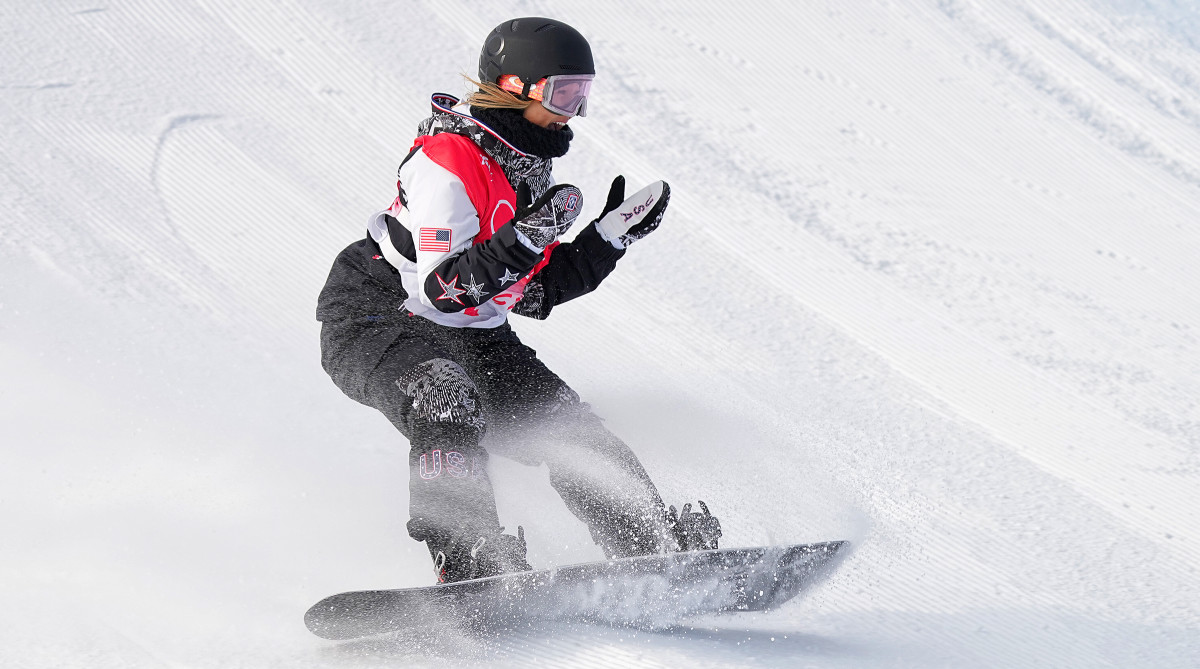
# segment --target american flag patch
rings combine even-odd
[[[451,230],[442,228],[421,228],[419,234],[419,241],[418,248],[421,251],[440,252],[449,252],[451,247]]]

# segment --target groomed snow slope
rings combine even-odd
[[[748,3],[308,0],[65,0],[0,8],[0,442],[0,664],[6,667],[621,666],[1032,667],[1189,667],[1200,654],[1200,56],[1200,12],[1170,0],[875,0]],[[332,259],[394,195],[394,173],[435,90],[463,94],[483,36],[505,17],[555,15],[590,36],[600,72],[589,118],[572,121],[579,138],[555,175],[584,189],[586,212],[597,212],[612,176],[670,180],[674,197],[663,229],[635,246],[603,289],[540,323],[514,318],[517,331],[636,449],[670,503],[704,498],[724,521],[726,546],[851,538],[857,549],[835,577],[810,596],[771,614],[704,620],[674,635],[570,626],[478,643],[449,632],[437,648],[319,642],[302,627],[303,610],[337,590],[429,584],[425,548],[406,538],[406,444],[379,415],[344,398],[319,369],[314,302]],[[527,527],[532,563],[545,567],[600,557],[538,470],[494,459],[503,523]]]

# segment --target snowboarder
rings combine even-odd
[[[670,198],[669,185],[659,180],[626,199],[624,177],[615,178],[602,212],[569,242],[560,241],[580,213],[582,196],[575,186],[553,183],[552,160],[567,154],[573,135],[570,118],[585,115],[595,71],[589,43],[578,31],[561,22],[539,17],[506,21],[489,34],[481,50],[476,91],[467,98],[470,114],[455,109],[460,101],[447,94],[432,95],[432,115],[419,125],[417,138],[398,170],[398,195],[390,207],[369,219],[367,237],[350,245],[337,256],[318,303],[323,368],[346,395],[383,413],[410,441],[410,536],[426,543],[441,583],[528,569],[524,531],[504,535],[486,468],[489,448],[527,464],[547,464],[551,485],[609,558],[715,547],[721,526],[701,503],[702,512],[668,510],[639,460],[517,336],[506,321],[509,312],[544,320],[556,306],[594,290],[633,244],[658,228]]]

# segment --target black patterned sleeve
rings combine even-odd
[[[518,240],[515,228],[510,223],[500,228],[491,239],[471,246],[462,252],[445,258],[427,274],[423,287],[430,302],[439,311],[453,313],[478,305],[502,291],[512,277],[525,275],[541,260],[542,254]]]
[[[590,224],[576,236],[572,242],[560,244],[552,251],[548,264],[526,285],[524,298],[514,307],[513,312],[531,318],[546,319],[553,307],[593,291],[614,269],[618,260],[625,254],[626,250],[618,250],[600,236],[594,225]]]

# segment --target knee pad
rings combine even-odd
[[[411,403],[406,413],[410,422],[418,420],[434,423],[448,423],[470,426],[481,432],[485,426],[479,391],[464,369],[454,361],[442,358],[435,358],[418,364],[394,382],[402,393],[410,399]]]

